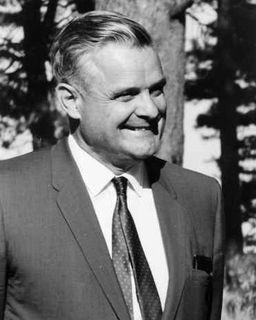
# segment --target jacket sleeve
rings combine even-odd
[[[5,300],[6,292],[6,251],[5,236],[3,218],[3,212],[2,207],[0,202],[0,320],[4,319]]]
[[[212,320],[220,320],[221,318],[222,301],[223,289],[224,265],[224,217],[222,195],[221,190],[219,184],[215,183],[217,184],[217,192],[212,193],[215,195],[216,211],[215,221],[214,236],[213,261],[213,267],[212,298],[211,311],[209,319]]]

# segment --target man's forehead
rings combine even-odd
[[[137,78],[145,76],[148,78],[150,77],[154,77],[158,78],[157,81],[161,79],[163,74],[161,64],[159,58],[157,54],[152,47],[148,47],[150,46],[139,48],[140,47],[129,46],[122,44],[111,43],[103,47],[98,49],[91,57],[91,62],[98,71],[98,76],[110,78],[116,78],[121,79],[122,77],[129,81],[133,81],[132,78]]]

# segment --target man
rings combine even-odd
[[[221,199],[219,187],[213,179],[181,168],[154,157],[160,145],[165,120],[166,104],[164,93],[165,80],[159,59],[153,47],[151,39],[142,26],[119,14],[94,11],[72,21],[62,31],[55,40],[52,51],[54,74],[57,81],[56,91],[61,104],[71,120],[73,134],[52,148],[33,153],[2,163],[0,171],[0,199],[1,203],[0,244],[0,319],[9,320],[20,319],[33,320],[50,319],[85,320],[113,319],[215,320],[220,319],[222,293],[223,260]]]

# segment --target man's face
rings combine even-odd
[[[80,118],[80,125],[78,129],[77,136],[81,147],[106,164],[126,170],[137,161],[150,157],[158,150],[165,121],[166,102],[163,90],[165,82],[159,58],[151,47],[137,48],[121,44],[110,43],[101,48],[93,55],[90,68],[90,85],[83,83],[87,70],[82,56],[79,63],[82,87],[78,107]]]

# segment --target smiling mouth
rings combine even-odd
[[[124,128],[129,130],[136,131],[142,131],[151,130],[151,127],[133,127],[125,126]]]
[[[120,128],[122,129],[131,130],[131,131],[135,131],[139,132],[139,131],[143,132],[150,131],[154,134],[158,134],[158,125],[156,124],[151,124],[153,125],[145,126],[136,126],[124,125]]]

